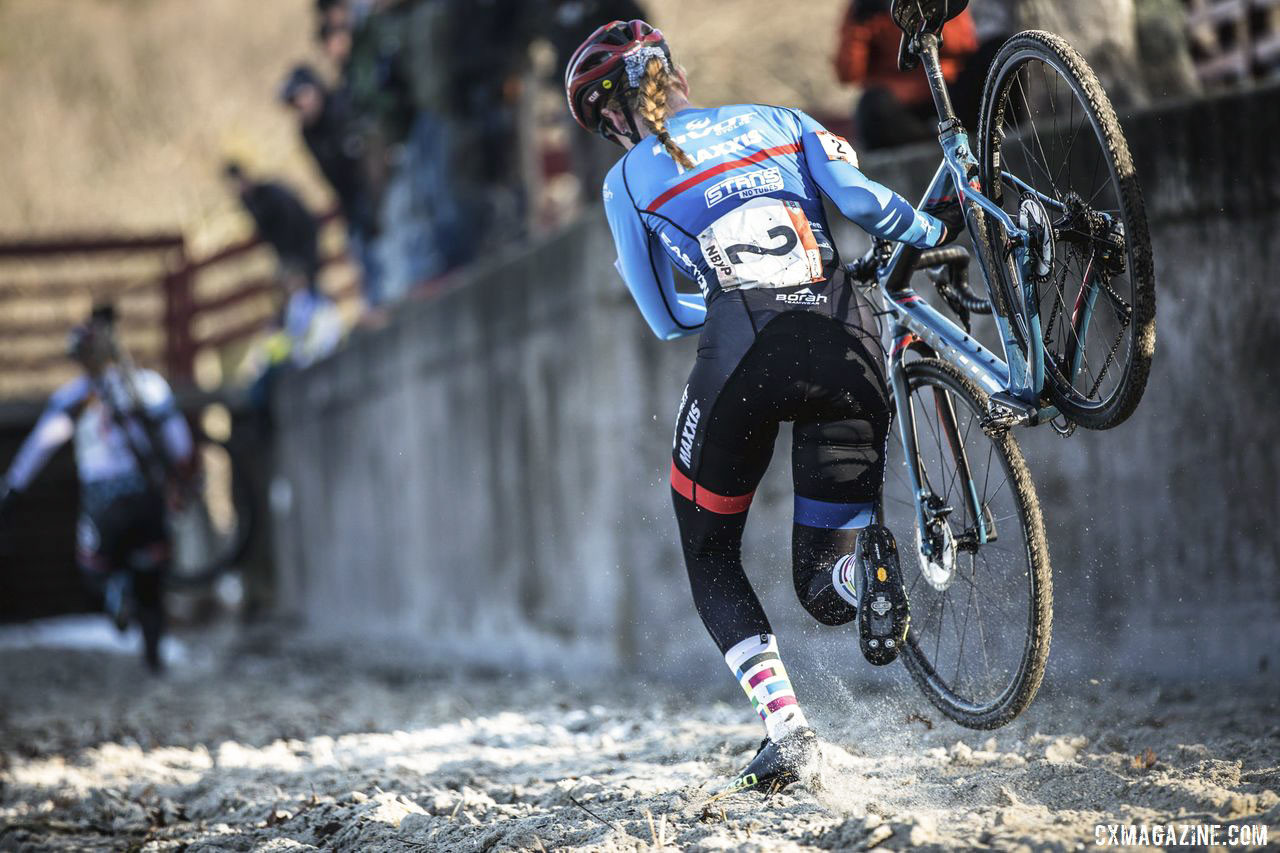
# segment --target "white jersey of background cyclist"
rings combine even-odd
[[[36,425],[19,450],[6,476],[9,486],[16,491],[24,491],[57,449],[74,436],[78,477],[83,484],[104,484],[115,481],[145,484],[145,478],[131,445],[145,453],[152,451],[145,430],[133,410],[131,401],[118,369],[111,367],[96,381],[86,376],[77,377],[55,391]],[[191,457],[193,444],[189,427],[177,409],[173,395],[166,381],[153,370],[137,369],[132,372],[133,384],[142,407],[156,427],[168,457],[175,462],[183,462]]]

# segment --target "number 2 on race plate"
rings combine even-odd
[[[718,219],[698,236],[705,259],[714,271],[722,289],[779,288],[811,283],[822,279],[823,269],[821,253],[804,211],[797,202],[772,198],[760,198],[749,201]]]
[[[856,168],[860,165],[856,153],[848,140],[827,130],[818,130],[817,136],[830,161],[841,160]]]

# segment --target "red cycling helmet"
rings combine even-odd
[[[666,63],[670,66],[670,50],[661,32],[644,21],[638,19],[629,21],[614,21],[597,29],[576,50],[566,66],[565,85],[570,111],[576,121],[586,130],[600,134],[611,141],[619,142],[613,126],[602,116],[602,109],[612,95],[626,91],[636,85],[634,68],[628,75],[628,57],[647,60],[644,54],[660,52]],[[640,136],[629,110],[624,106],[632,141],[638,143]]]

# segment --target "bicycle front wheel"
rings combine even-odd
[[[169,525],[174,547],[171,581],[177,588],[201,587],[215,580],[223,573],[236,567],[248,550],[258,519],[256,499],[247,474],[238,455],[226,444],[199,434],[195,446],[198,472],[187,493],[185,505],[178,511],[170,514]]]
[[[1090,67],[1065,40],[1046,32],[1028,31],[1015,35],[1001,47],[986,77],[980,112],[978,144],[982,187],[1032,237],[1022,271],[1034,288],[1033,304],[1026,305],[1028,326],[1038,317],[1048,397],[1064,416],[1087,429],[1108,429],[1130,417],[1144,393],[1155,345],[1155,295],[1151,245],[1142,195],[1128,147],[1111,103]]]
[[[981,424],[988,410],[987,396],[950,364],[932,358],[909,361],[905,367],[908,401],[897,401],[898,427],[914,437],[917,469],[928,521],[923,529],[917,521],[915,497],[899,441],[889,458],[884,499],[885,521],[892,531],[914,531],[914,543],[903,542],[899,548],[911,611],[911,623],[901,659],[928,700],[952,720],[971,729],[992,729],[1008,723],[1029,706],[1041,682],[1049,652],[1052,618],[1052,586],[1048,549],[1038,501],[1026,464],[1012,435],[1006,430],[985,433]]]

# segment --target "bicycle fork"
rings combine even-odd
[[[946,504],[930,483],[921,460],[916,420],[905,369],[905,353],[919,340],[910,330],[900,324],[895,326],[892,338],[893,344],[888,361],[888,370],[897,418],[899,440],[902,446],[909,484],[913,495],[921,555],[928,559],[938,559],[946,537],[947,518],[958,508]],[[950,394],[945,389],[934,387],[933,401],[944,446],[939,451],[947,455],[956,472],[957,494],[965,503],[966,516],[975,520],[975,529],[965,531],[962,536],[970,540],[967,544],[975,547],[996,540],[995,525],[980,500]]]

